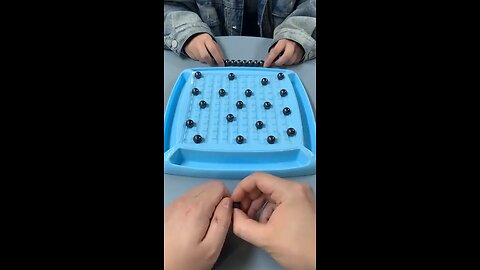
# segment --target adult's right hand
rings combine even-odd
[[[192,37],[185,46],[184,50],[187,55],[193,60],[197,60],[203,63],[207,63],[211,65],[217,64],[219,66],[224,66],[224,56],[222,51],[219,45],[213,39],[209,34],[205,33],[201,33]]]
[[[233,220],[233,231],[237,236],[258,247],[265,249],[280,265],[289,270],[307,270],[316,268],[316,212],[315,199],[310,185],[285,180],[268,174],[257,172],[243,179],[234,190],[231,197],[233,201],[241,203],[241,209],[234,209]],[[255,214],[261,210],[259,221],[255,221]]]

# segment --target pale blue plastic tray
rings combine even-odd
[[[209,67],[184,70],[180,75],[171,93],[164,116],[164,169],[166,174],[180,175],[195,177],[225,179],[241,179],[256,171],[262,171],[282,177],[311,175],[316,173],[316,127],[314,115],[306,92],[296,72],[282,69],[247,67]],[[192,138],[198,134],[203,137],[203,141],[197,145]],[[286,132],[288,128],[294,128],[297,135],[290,137]],[[270,135],[275,136],[276,140],[275,144],[269,144],[266,139]],[[241,134],[245,139],[244,144],[238,144],[235,138]],[[196,123],[193,128],[187,128],[186,122],[189,118]],[[227,114],[232,114],[236,117],[233,122],[228,122],[226,118]],[[260,119],[264,124],[263,129],[257,129],[255,124]],[[282,112],[284,107],[291,108],[291,114],[286,116]],[[202,110],[199,105],[200,100],[205,100],[208,105]],[[237,108],[235,103],[240,100],[245,104],[241,110]],[[254,94],[250,97],[245,97],[245,89],[250,89]],[[221,98],[218,92],[221,87],[228,93]],[[263,105],[266,100],[273,106],[267,111]],[[196,87],[200,90],[200,94],[196,96],[192,94],[192,89]],[[279,93],[282,88],[289,92],[284,98]],[[283,80],[279,80],[276,75],[281,72],[286,76]],[[261,78],[267,78],[269,82],[266,86],[261,84]],[[228,79],[229,73],[235,73],[235,80]],[[202,77],[198,80],[194,74],[201,71]]]

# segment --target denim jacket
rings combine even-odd
[[[184,43],[193,35],[199,33],[209,33],[212,37],[219,36],[238,36],[242,34],[243,11],[244,0],[173,0],[164,2],[164,48],[169,49],[179,55],[183,53]],[[279,39],[290,39],[300,44],[305,52],[302,62],[316,57],[316,0],[258,0],[258,23],[261,37],[273,38],[272,47]]]

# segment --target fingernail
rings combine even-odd
[[[226,202],[225,201],[223,205],[225,208],[229,208],[231,203],[230,202],[228,199]]]

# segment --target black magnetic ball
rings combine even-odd
[[[244,105],[243,101],[238,101],[236,102],[236,106],[238,109],[242,109],[243,105]]]
[[[203,100],[202,99],[199,103],[200,108],[203,108],[201,109],[206,108],[207,104],[207,102]]]
[[[289,115],[291,112],[290,108],[286,107],[283,109],[283,114],[285,115]]]
[[[275,143],[275,137],[273,136],[269,136],[267,137],[267,141],[270,145],[271,144]]]
[[[232,114],[228,114],[226,117],[226,118],[228,122],[232,122],[234,119],[234,115]]]
[[[195,78],[200,79],[202,76],[201,72],[197,71],[196,73],[195,71]]]
[[[297,133],[296,132],[294,128],[288,128],[287,131],[287,135],[289,136],[293,136]]]
[[[245,95],[246,97],[250,97],[251,96],[253,92],[249,89],[246,89],[245,91]]]
[[[224,89],[220,89],[219,92],[219,96],[223,97],[224,95],[225,97],[226,91]]]
[[[257,121],[255,125],[257,129],[259,129],[263,128],[264,125],[262,121]]]
[[[186,122],[186,126],[189,128],[192,128],[194,125],[194,121],[190,119],[189,118]]]
[[[228,75],[228,79],[231,80],[233,80],[235,77],[234,73],[229,73]]]
[[[253,65],[253,61],[252,60],[248,60],[247,65],[247,66],[252,67]]]
[[[259,61],[259,66],[262,67],[263,67],[264,63],[264,61],[262,60]]]
[[[197,143],[197,144],[202,142],[202,136],[197,134],[197,135],[194,136],[193,139],[194,142]]]
[[[240,135],[236,137],[236,141],[238,144],[242,144],[244,141],[244,137]]]
[[[283,97],[287,96],[288,93],[286,89],[281,89],[280,91],[280,95]]]
[[[230,61],[227,59],[225,59],[224,62],[225,66],[229,66],[230,65]]]
[[[235,208],[240,209],[241,207],[241,203],[239,202],[233,202],[233,208]]]
[[[192,94],[196,96],[199,94],[200,94],[200,92],[198,88],[193,88],[192,90]]]
[[[237,61],[237,66],[242,66],[242,60],[237,60],[236,63]]]
[[[264,103],[264,108],[266,109],[270,109],[271,107],[271,103],[267,101],[267,102]]]
[[[268,84],[268,79],[266,78],[262,78],[261,83],[261,84],[265,86],[266,85]]]
[[[259,65],[259,64],[258,60],[254,60],[253,62],[253,66],[256,67],[260,66]]]
[[[283,80],[285,76],[284,75],[283,73],[279,73],[278,72],[277,77],[279,80]]]

